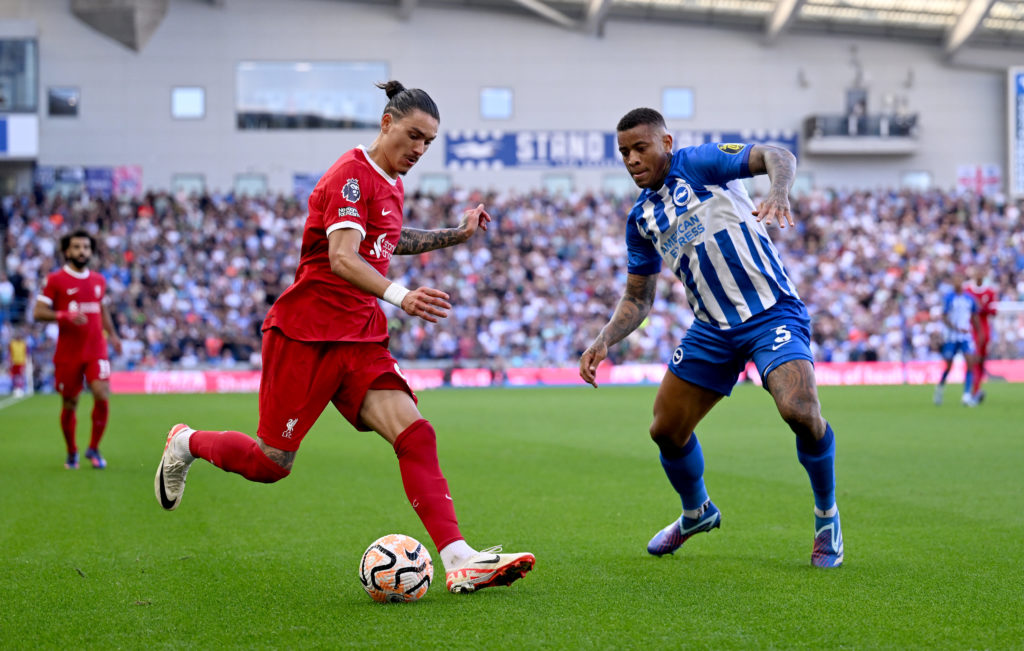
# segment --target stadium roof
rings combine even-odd
[[[965,45],[988,47],[1024,49],[1024,0],[376,0],[375,4],[387,2],[397,7],[403,19],[411,17],[420,6],[484,9],[528,13],[566,28],[601,35],[608,19],[646,20],[743,29],[761,33],[768,43],[790,33],[871,35],[895,39],[932,42],[950,57]]]

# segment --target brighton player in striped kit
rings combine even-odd
[[[658,274],[665,263],[682,282],[696,319],[675,351],[656,397],[650,435],[659,448],[661,464],[682,502],[682,515],[649,540],[647,551],[658,556],[674,552],[693,535],[720,527],[721,514],[709,496],[703,480],[704,458],[694,429],[712,407],[729,394],[748,361],[753,360],[783,419],[796,435],[797,456],[809,476],[814,498],[815,534],[810,562],[817,567],[839,567],[843,562],[844,547],[835,495],[835,439],[830,425],[821,416],[809,343],[809,316],[766,231],[766,225],[793,226],[788,195],[795,173],[795,159],[789,152],[774,146],[742,144],[710,144],[673,151],[673,140],[660,113],[647,107],[627,112],[617,126],[618,147],[629,172],[642,191],[626,221],[627,278],[625,291],[611,318],[580,359],[580,377],[597,387],[596,370],[610,348],[641,325],[653,304]],[[772,184],[765,199],[756,210],[739,179],[767,173]]]
[[[965,279],[963,273],[953,273],[952,289],[944,296],[942,318],[943,340],[940,352],[945,364],[940,380],[936,387],[933,400],[936,405],[941,405],[943,401],[943,391],[955,357],[960,352],[964,357],[966,368],[961,404],[972,408],[978,404],[972,392],[975,367],[977,363],[975,340],[972,331],[979,328],[979,309],[974,297],[965,291],[964,286]]]

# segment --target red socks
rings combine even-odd
[[[74,409],[62,408],[60,415],[60,422],[61,428],[66,444],[68,455],[77,451],[75,439],[76,421],[76,417]]]
[[[89,448],[97,449],[102,438],[108,421],[109,407],[109,400],[95,400],[91,414],[92,426]],[[60,418],[61,429],[66,443],[67,450],[69,454],[77,451],[75,436],[77,421],[75,409],[62,408]]]
[[[102,438],[108,421],[109,405],[109,401],[105,400],[95,400],[91,416],[92,420],[92,426],[91,437],[89,447],[93,449],[98,449],[100,441]]]
[[[985,365],[980,362],[974,366],[973,385],[971,389],[971,393],[976,396],[978,394],[982,381],[984,373]]]
[[[280,467],[263,453],[256,441],[248,435],[234,431],[195,431],[191,436],[189,442],[189,451],[193,456],[204,459],[224,470],[239,474],[251,481],[263,483],[273,483],[287,476],[291,472]]]
[[[435,431],[427,420],[421,419],[412,424],[397,437],[394,446],[406,495],[438,550],[463,537],[458,526],[453,502],[446,482],[438,463]]]

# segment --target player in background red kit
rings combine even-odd
[[[108,465],[98,449],[108,421],[110,364],[108,354],[108,342],[120,354],[121,345],[105,302],[106,282],[103,276],[87,269],[95,248],[95,239],[88,233],[80,229],[61,238],[61,250],[66,263],[61,269],[48,275],[35,305],[33,314],[36,321],[56,321],[59,329],[54,359],[56,387],[63,399],[60,422],[67,449],[66,469],[78,469],[79,458],[76,439],[76,409],[84,378],[93,394],[92,426],[90,442],[85,455],[95,469],[103,469]]]
[[[491,586],[508,585],[531,570],[536,559],[530,553],[500,554],[500,546],[479,552],[466,543],[460,531],[448,485],[438,464],[435,431],[417,409],[417,399],[388,348],[387,321],[377,299],[392,303],[406,313],[432,323],[447,317],[451,307],[447,293],[427,286],[410,290],[386,279],[391,256],[417,254],[465,242],[491,221],[482,204],[464,213],[458,228],[427,231],[403,227],[403,175],[413,167],[437,136],[440,113],[427,93],[391,81],[381,85],[389,99],[381,119],[380,131],[369,148],[350,149],[330,167],[311,194],[295,280],[271,308],[263,324],[262,363],[257,440],[240,432],[195,430],[181,423],[171,428],[155,480],[155,493],[163,509],[175,510],[180,503],[189,466],[197,457],[256,482],[273,483],[289,475],[302,440],[329,402],[359,431],[375,431],[394,447],[406,495],[437,548],[446,571],[446,585],[450,592],[470,592]]]
[[[15,329],[8,346],[10,366],[10,375],[12,384],[13,396],[19,397],[25,394],[28,380],[27,375],[28,343],[20,328]]]
[[[974,298],[978,306],[978,319],[972,330],[976,350],[977,362],[974,368],[973,386],[971,392],[976,403],[983,401],[985,395],[981,388],[982,379],[985,373],[985,365],[988,355],[988,349],[991,338],[991,319],[996,313],[995,305],[998,300],[997,292],[994,287],[985,284],[986,270],[979,266],[974,268],[970,282],[966,283],[964,287],[965,292]]]

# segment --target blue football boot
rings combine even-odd
[[[107,463],[100,453],[98,449],[88,448],[84,455],[90,461],[94,469],[106,469]]]
[[[815,536],[812,554],[812,565],[824,568],[840,567],[844,559],[844,547],[840,524],[838,508],[834,506],[826,512],[815,508]]]
[[[694,534],[708,531],[720,527],[721,519],[720,511],[709,499],[703,506],[703,513],[696,518],[681,517],[657,533],[649,542],[647,546],[648,553],[657,556],[673,553]]]

